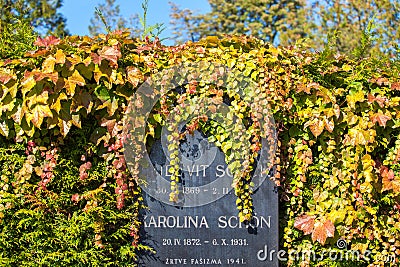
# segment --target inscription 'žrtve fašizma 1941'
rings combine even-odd
[[[146,229],[151,227],[158,228],[210,228],[209,223],[206,216],[144,216],[144,225]],[[234,216],[218,216],[217,226],[222,229],[227,228],[247,228],[250,226],[247,224],[241,223],[238,217]],[[266,217],[262,216],[254,216],[253,221],[250,225],[251,227],[264,228],[270,228],[271,222],[271,216]]]

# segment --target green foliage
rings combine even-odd
[[[35,49],[34,42],[36,40],[37,34],[33,30],[29,22],[23,21],[16,21],[4,28],[0,32],[0,58],[19,58],[23,56],[26,52],[31,51]]]
[[[225,1],[209,0],[211,10],[208,14],[195,15],[191,12],[179,10],[176,5],[172,5],[172,12],[173,24],[176,28],[175,32],[183,32],[187,31],[191,39],[197,40],[206,36],[226,34],[241,34],[252,35],[266,41],[274,43],[278,43],[282,37],[288,41],[284,36],[279,36],[291,32],[291,37],[297,39],[304,36],[304,24],[300,25],[300,18],[305,18],[302,14],[302,10],[305,6],[305,2],[296,0],[290,0],[280,1],[270,0],[266,1],[254,0]],[[181,27],[176,26],[181,25]]]
[[[157,23],[153,25],[148,25],[147,22],[148,2],[150,0],[144,0],[142,4],[143,13],[143,17],[139,17],[140,23],[142,27],[142,39],[146,38],[144,37],[154,38],[158,37],[165,29],[165,26],[161,23]]]
[[[66,19],[61,14],[57,12],[62,6],[62,1],[32,0],[0,0],[0,32],[9,27],[18,21],[29,22],[34,27],[35,31],[41,34],[52,34],[58,36],[63,36],[69,34],[65,27]]]
[[[362,44],[365,49],[364,53],[367,55],[386,55],[393,51],[396,44],[400,43],[400,34],[398,30],[399,26],[400,5],[398,1],[384,0],[351,1],[331,0],[323,1],[310,1],[309,18],[308,22],[310,31],[307,32],[310,45],[317,49],[321,49],[326,40],[326,35],[333,31],[337,31],[340,37],[336,39],[335,51],[350,55],[365,39],[366,32],[373,37],[368,44]],[[372,20],[374,24],[374,29],[370,28]]]
[[[341,237],[351,249],[360,251],[371,250],[370,260],[357,261],[353,266],[383,266],[383,255],[400,254],[400,166],[400,130],[400,65],[395,61],[363,58],[356,60],[327,51],[321,54],[306,52],[299,47],[279,48],[254,38],[233,36],[224,38],[208,37],[195,43],[190,42],[176,47],[164,47],[157,41],[130,39],[129,34],[118,32],[93,38],[72,36],[62,40],[52,37],[36,40],[38,50],[19,59],[0,62],[0,163],[1,167],[0,210],[0,258],[9,265],[104,266],[126,266],[133,262],[140,251],[148,249],[139,240],[141,197],[136,174],[129,173],[123,155],[123,132],[122,119],[131,98],[140,84],[153,74],[184,63],[199,62],[228,66],[234,77],[242,76],[257,83],[257,90],[245,92],[243,100],[228,88],[202,83],[187,82],[181,93],[171,92],[163,96],[152,112],[153,118],[147,122],[147,139],[156,138],[169,113],[183,120],[195,110],[202,111],[198,99],[203,98],[218,102],[227,97],[236,100],[229,103],[230,113],[236,114],[248,128],[238,130],[228,115],[223,123],[216,124],[218,112],[206,118],[200,114],[186,125],[189,132],[198,128],[208,134],[227,156],[227,163],[235,175],[233,183],[238,200],[238,215],[245,220],[252,214],[250,164],[235,162],[239,150],[251,161],[258,155],[260,134],[254,122],[263,115],[246,103],[253,103],[255,107],[269,107],[277,126],[278,144],[275,181],[279,186],[282,199],[280,208],[282,241],[280,245],[289,252],[314,249],[316,253],[329,249],[335,250],[335,243]],[[289,266],[350,266],[325,260],[321,262],[285,262]],[[172,124],[172,146],[168,149],[176,156],[179,137],[176,125]],[[243,134],[243,139],[233,144],[231,132]],[[175,189],[173,184],[179,173],[172,169],[171,194]],[[386,266],[397,266],[398,261]]]
[[[224,34],[250,34],[265,41],[283,45],[293,44],[301,38],[305,38],[304,42],[314,50],[322,50],[328,41],[328,37],[334,33],[340,37],[335,40],[333,48],[335,53],[339,52],[348,55],[357,54],[361,52],[367,56],[371,55],[390,56],[396,58],[396,48],[400,42],[399,26],[400,6],[399,1],[383,0],[353,1],[332,0],[314,1],[293,0],[281,1],[270,0],[266,1],[256,0],[225,1],[209,0],[211,11],[205,14],[197,14],[193,11],[187,9],[181,10],[176,4],[171,4],[172,9],[171,16],[175,39],[179,42],[190,40],[194,41],[206,36],[215,35],[220,36]],[[371,29],[371,21],[375,23]],[[363,48],[360,51],[360,43]]]

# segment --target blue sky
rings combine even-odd
[[[88,27],[90,20],[94,15],[95,7],[99,4],[105,2],[105,0],[65,0],[62,8],[60,11],[67,19],[67,26],[71,34],[76,35],[88,35]],[[163,33],[161,37],[166,37],[170,36],[171,31],[169,23],[170,19],[169,15],[170,11],[170,7],[168,3],[171,0],[149,0],[148,17],[149,24],[162,23],[168,28]],[[209,5],[207,0],[174,0],[172,1],[181,7],[179,8],[188,8],[195,11],[198,13],[204,13],[210,10]],[[120,5],[121,13],[128,18],[133,14],[137,13],[142,14],[141,4],[142,0],[117,0],[116,3]],[[171,41],[166,41],[165,44],[172,44]]]

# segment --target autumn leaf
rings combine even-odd
[[[65,137],[68,133],[72,125],[72,122],[71,121],[67,121],[60,119],[59,118],[59,122],[58,125],[60,129],[61,134]]]
[[[118,60],[121,56],[121,54],[120,50],[113,47],[104,46],[98,53],[101,58],[102,59],[106,59],[110,61],[112,66],[117,67],[118,65]]]
[[[65,93],[60,93],[59,97],[56,100],[51,106],[51,109],[55,110],[57,114],[58,113],[59,113],[61,109],[61,101],[63,100],[67,100],[68,98]]]
[[[68,82],[66,85],[67,93],[68,95],[72,96],[76,93],[75,92],[76,85],[80,86],[84,86],[85,84],[85,80],[76,69],[73,74],[69,77],[68,78]]]
[[[9,73],[3,72],[1,72],[0,75],[0,82],[4,84],[7,84],[13,77],[9,71]]]
[[[382,192],[390,190],[392,190],[397,193],[400,193],[400,178],[396,176],[395,175],[392,169],[389,169],[389,168],[385,166],[381,166],[380,170],[380,174],[382,178]]]
[[[303,216],[297,217],[294,223],[294,227],[298,229],[303,231],[305,235],[311,234],[313,232],[315,220],[316,216],[312,216],[306,215],[304,214]]]
[[[334,224],[329,220],[326,220],[322,223],[321,221],[317,221],[314,226],[314,229],[312,233],[312,239],[314,242],[317,241],[323,245],[325,244],[327,237],[332,237],[334,236],[335,228]]]
[[[334,128],[334,122],[331,120],[325,119],[324,121],[325,129],[331,133],[333,132]]]
[[[309,127],[310,131],[312,132],[315,137],[317,137],[323,132],[325,125],[324,121],[320,120],[316,118],[312,120],[311,120],[306,123],[305,122],[304,128]]]
[[[7,137],[9,133],[9,129],[7,124],[6,121],[2,121],[2,123],[0,120],[0,134]]]
[[[66,57],[63,51],[59,49],[59,51],[58,49],[55,55],[55,63],[60,64],[64,64],[66,60]]]
[[[31,122],[32,122],[35,127],[40,128],[41,124],[43,123],[43,119],[46,117],[52,117],[52,113],[48,105],[41,105],[37,104],[29,113],[26,113],[26,119],[28,123]]]
[[[135,67],[131,66],[128,66],[126,70],[127,75],[127,79],[135,88],[139,83],[139,82],[143,80],[143,75],[139,69]]]
[[[368,94],[368,103],[372,104],[373,102],[377,102],[382,109],[388,101],[388,99],[383,97],[378,96],[376,97],[371,94]]]
[[[57,38],[53,36],[48,36],[44,38],[41,38],[40,35],[34,43],[34,45],[41,47],[45,47],[47,48],[53,45],[56,45],[60,43],[60,39]]]
[[[46,58],[42,64],[42,69],[43,73],[50,73],[54,72],[55,61],[56,61],[54,57],[50,56]]]
[[[49,78],[55,85],[57,82],[59,77],[57,72],[49,73],[47,73],[39,71],[34,71],[32,72],[35,82],[40,81],[46,78]]]
[[[21,82],[22,87],[21,91],[24,96],[29,91],[36,85],[36,82],[34,78],[34,76],[27,72],[26,71],[25,76]]]
[[[304,214],[303,216],[297,217],[294,223],[294,227],[298,229],[303,231],[305,235],[312,234],[312,239],[314,242],[317,241],[323,245],[325,244],[327,237],[332,237],[334,236],[335,228],[334,224],[328,218],[323,221],[320,220],[318,221],[315,220],[316,216],[312,216]]]
[[[387,122],[387,121],[391,119],[391,117],[387,115],[384,115],[380,110],[379,112],[370,116],[371,121],[374,123],[378,122],[378,123],[381,127],[385,127]]]
[[[363,90],[362,92],[361,90],[354,93],[355,92],[350,92],[350,94],[346,96],[347,102],[350,108],[355,108],[356,101],[357,102],[363,102],[365,100],[365,96]]]
[[[395,82],[391,84],[391,89],[394,90],[400,90],[400,82]]]

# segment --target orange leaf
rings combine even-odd
[[[323,132],[325,124],[324,125],[324,121],[316,119],[313,123],[311,123],[309,127],[314,136],[317,137]]]
[[[387,122],[387,121],[391,119],[391,117],[383,114],[384,113],[377,113],[375,114],[370,116],[371,121],[374,123],[378,122],[379,125],[383,127],[385,127]]]
[[[325,244],[327,237],[332,237],[334,236],[335,228],[334,224],[329,220],[327,220],[323,223],[320,221],[319,220],[316,224],[315,222],[315,227],[313,232],[312,235],[312,239],[314,242],[317,241],[323,245]]]
[[[301,216],[296,218],[295,222],[294,223],[294,227],[300,230],[301,230],[307,235],[313,232],[315,220],[315,216],[303,215]]]
[[[391,84],[391,89],[394,90],[400,90],[400,82],[395,82]]]
[[[334,128],[334,122],[332,121],[327,120],[329,119],[325,119],[324,123],[325,125],[325,129],[331,133],[333,132]]]
[[[141,80],[143,80],[143,75],[139,69],[135,67],[131,66],[129,68],[128,66],[126,70],[127,74],[127,80],[135,87],[138,85]]]
[[[382,177],[382,192],[384,191],[393,190],[393,192],[400,193],[400,179],[397,177],[395,176],[394,171],[385,166],[381,166],[380,171],[380,173]]]
[[[98,52],[99,56],[103,59],[105,59],[109,60],[112,64],[114,66],[118,66],[117,60],[121,57],[121,52],[117,49],[115,47],[111,47],[105,46]]]

